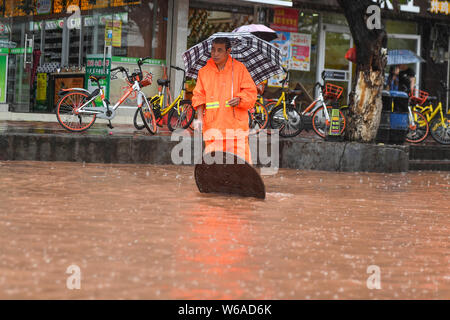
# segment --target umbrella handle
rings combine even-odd
[[[233,61],[234,63],[233,57],[231,57],[232,61],[232,79],[231,94],[231,100],[234,96],[234,66]]]

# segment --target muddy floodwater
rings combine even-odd
[[[399,174],[339,173],[312,171],[280,170],[277,175],[263,177],[267,191],[267,200],[249,199],[200,194],[196,187],[192,167],[141,165],[107,165],[72,163],[20,162],[0,162],[0,299],[450,299],[450,172],[415,172]],[[80,289],[73,289],[78,282]]]

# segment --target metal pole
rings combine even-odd
[[[447,89],[449,89],[450,85],[450,37],[449,35],[448,44],[448,53],[447,66],[448,68],[447,73]],[[448,113],[449,109],[450,96],[450,92],[447,92],[446,107],[446,113]]]
[[[45,25],[46,25],[45,21],[42,21],[41,30],[41,39],[40,44],[41,54],[40,61],[40,65],[43,65],[45,61]]]
[[[80,17],[80,21],[79,42],[79,52],[78,67],[80,70],[82,63],[82,59],[84,43],[84,17]]]

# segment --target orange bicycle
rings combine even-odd
[[[61,126],[66,129],[73,132],[81,132],[90,128],[95,123],[96,117],[110,121],[108,125],[112,130],[111,120],[115,118],[117,109],[132,93],[137,92],[137,106],[140,111],[141,117],[146,128],[153,135],[156,131],[156,120],[152,109],[145,95],[141,89],[152,84],[152,76],[149,72],[145,78],[141,68],[145,60],[151,58],[138,59],[138,64],[140,72],[136,72],[129,76],[126,69],[122,67],[118,67],[111,70],[110,72],[119,71],[125,74],[129,84],[129,88],[115,105],[111,106],[109,101],[105,97],[104,91],[101,87],[99,81],[107,76],[96,77],[98,76],[90,76],[90,80],[97,82],[98,88],[91,92],[82,88],[71,88],[62,90],[63,95],[57,104],[56,113],[57,119]],[[103,106],[96,106],[95,100],[100,100]]]

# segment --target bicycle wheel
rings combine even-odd
[[[73,91],[68,93],[61,98],[58,103],[55,111],[58,121],[62,127],[70,131],[75,132],[81,132],[86,130],[91,127],[94,123],[96,119],[96,114],[79,113],[78,110],[80,107],[88,101],[88,94],[78,91]],[[94,101],[88,107],[95,107]]]
[[[140,110],[141,118],[143,122],[145,127],[151,134],[155,134],[157,130],[156,121],[154,113],[147,100],[142,104],[142,107],[138,108]]]
[[[189,127],[192,122],[194,118],[195,112],[194,108],[192,106],[191,101],[186,100],[181,102],[179,108],[179,114],[176,107],[172,108],[173,109],[169,112],[168,121],[168,127],[171,132],[177,129],[185,129],[189,128]]]
[[[267,127],[269,121],[269,117],[268,112],[265,106],[258,103],[256,103],[254,107],[248,111],[249,115],[249,130],[250,130],[249,134],[258,134],[259,132]]]
[[[137,130],[141,130],[145,128],[145,124],[142,121],[142,117],[140,115],[140,108],[137,108],[133,118],[133,122],[134,126]],[[141,120],[141,121],[139,124],[139,120]]]
[[[432,137],[439,143],[446,145],[450,145],[450,117],[444,115],[444,121],[442,121],[440,115],[436,115],[432,120],[430,124],[430,132]]]
[[[266,108],[269,114],[269,116],[271,112],[274,108],[277,102],[275,99],[275,101],[273,100],[269,100],[268,102],[264,103],[264,105]],[[270,125],[270,120],[269,123]]]
[[[427,121],[424,115],[423,116],[420,112],[414,111],[412,111],[415,125],[413,127],[410,123],[406,137],[406,141],[412,143],[419,143],[426,139],[428,135],[429,131],[429,126]]]
[[[325,132],[330,127],[326,125],[326,117],[324,111],[324,107],[322,106],[315,111],[312,118],[312,123],[314,132],[318,135],[323,138],[325,138]],[[340,110],[339,109],[340,119],[340,125],[341,129],[340,134],[342,135],[345,129],[346,125],[346,119],[342,111]],[[331,111],[332,107],[330,105],[327,109],[328,114],[331,119]]]
[[[287,119],[285,119],[283,110],[283,106],[279,106],[274,108],[270,114],[270,123],[272,128],[280,131],[279,132],[280,136],[285,137],[293,137],[298,135],[302,131],[303,127],[300,114],[297,111],[293,106],[286,107]]]

